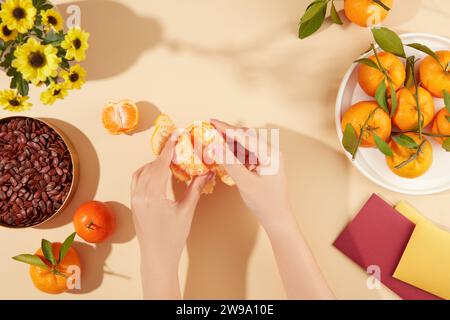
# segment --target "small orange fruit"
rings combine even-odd
[[[176,130],[176,126],[170,117],[162,113],[155,121],[155,128],[151,140],[152,150],[155,155],[160,155],[166,143],[172,134]]]
[[[116,227],[116,217],[110,208],[102,202],[94,201],[89,201],[78,208],[73,218],[73,224],[78,235],[86,241],[92,243],[99,243],[104,241],[112,235]]]
[[[439,98],[443,98],[443,90],[450,92],[450,51],[446,51],[437,51],[436,54],[438,56],[440,63],[438,63],[433,57],[429,56],[424,59],[420,65],[419,70],[421,82],[423,87],[427,89],[433,96]]]
[[[411,179],[419,177],[426,173],[431,167],[433,160],[433,153],[432,146],[429,141],[424,138],[421,140],[418,134],[412,133],[406,133],[406,135],[413,139],[419,146],[422,145],[419,155],[414,159],[406,164],[405,162],[411,160],[413,156],[417,153],[418,149],[411,149],[400,145],[393,140],[389,144],[393,152],[393,157],[386,156],[387,164],[393,173],[401,177]]]
[[[372,101],[363,101],[351,106],[344,115],[342,121],[342,127],[344,131],[348,123],[351,124],[359,137],[361,130],[367,120],[367,127],[362,138],[361,147],[372,147],[376,146],[373,133],[375,133],[381,138],[386,141],[390,137],[391,131],[391,120],[388,114],[380,108],[376,102]],[[374,112],[377,107],[378,109]]]
[[[400,59],[394,55],[390,53],[384,52],[380,52],[378,55],[381,64],[386,70],[392,81],[395,90],[398,90],[403,84],[406,78],[406,74],[404,65]],[[362,89],[370,96],[374,97],[378,88],[380,84],[385,78],[382,72],[376,69],[366,65],[361,64],[359,68],[359,83]],[[376,63],[378,62],[375,56],[371,56],[369,59]],[[385,79],[387,87],[389,89],[389,84]]]
[[[117,103],[109,103],[105,106],[103,110],[102,121],[105,128],[112,134],[118,135],[119,134],[128,133],[136,129],[139,121],[139,112],[137,106],[131,100],[125,100]]]
[[[393,122],[400,130],[404,131],[413,130],[418,128],[418,110],[415,95],[415,88],[411,89],[403,88],[397,92],[397,97],[398,103],[396,111],[393,117]],[[419,103],[423,121],[423,128],[429,125],[433,119],[435,111],[435,106],[433,98],[429,92],[421,87],[419,87],[418,92]]]
[[[347,18],[354,23],[358,25],[363,27],[367,27],[371,24],[376,24],[381,22],[385,19],[389,12],[374,1],[370,0],[344,0],[344,11]],[[383,3],[387,6],[392,9],[393,0],[383,0]]]
[[[450,114],[446,108],[444,108],[439,111],[435,117],[432,128],[432,133],[438,135],[449,135],[450,137]],[[447,138],[436,137],[435,139],[442,145]]]
[[[176,179],[183,182],[190,183],[194,177],[205,175],[213,171],[226,185],[234,186],[234,182],[223,167],[217,164],[204,161],[203,153],[208,146],[215,143],[223,143],[223,138],[217,130],[209,122],[195,122],[184,130],[180,132],[175,148],[175,155],[170,167],[173,174]],[[161,115],[157,120],[155,124],[155,130],[151,139],[153,151],[155,155],[159,155],[173,132],[177,129],[172,120],[166,115]],[[203,193],[212,193],[216,182],[213,178],[204,188]]]
[[[60,294],[65,292],[68,290],[67,285],[67,277],[72,276],[68,272],[68,268],[71,266],[76,266],[81,269],[81,263],[78,255],[74,248],[70,247],[63,260],[55,267],[53,272],[34,265],[30,266],[30,271],[29,271],[31,279],[36,288],[48,294]],[[59,257],[60,250],[62,243],[53,243],[52,245],[53,257]],[[36,251],[35,255],[39,256],[50,268],[51,264],[45,258],[42,249]],[[63,274],[61,276],[57,273]]]

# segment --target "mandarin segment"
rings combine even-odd
[[[427,89],[434,97],[439,98],[443,98],[443,90],[450,92],[450,51],[437,51],[436,54],[438,56],[440,63],[438,63],[432,56],[427,56],[422,62],[419,67],[420,79],[423,87]],[[447,70],[445,71],[445,67]]]
[[[177,129],[174,123],[170,117],[162,113],[155,121],[155,128],[151,140],[152,150],[155,155],[160,155],[165,145],[174,131],[178,130]]]
[[[234,182],[223,167],[214,163],[205,163],[203,156],[205,149],[215,143],[223,144],[224,140],[222,136],[210,123],[198,121],[192,124],[180,133],[176,143],[174,155],[170,168],[174,177],[178,180],[189,184],[195,177],[205,175],[213,171],[222,182],[230,186],[235,186]],[[173,121],[166,115],[160,115],[155,123],[156,127],[152,137],[152,148],[155,155],[159,155],[173,132],[177,130]],[[215,177],[208,182],[202,193],[207,194],[212,193],[216,184]]]
[[[405,66],[401,60],[397,57],[390,53],[381,52],[377,54],[381,63],[381,64],[386,70],[392,81],[395,90],[398,90],[403,84],[405,80],[406,76]],[[383,73],[377,69],[371,67],[364,64],[360,64],[359,68],[358,79],[360,85],[363,90],[370,96],[374,97],[376,93],[378,87],[385,77]],[[369,59],[376,63],[378,62],[375,56],[371,56]],[[385,80],[388,89],[389,87],[389,82]]]
[[[386,141],[391,136],[391,120],[387,114],[380,108],[376,102],[372,101],[363,101],[351,106],[344,115],[342,121],[342,130],[346,128],[347,124],[351,124],[355,130],[357,135],[360,136],[361,129],[364,125],[367,119],[369,119],[367,123],[367,128],[362,138],[361,147],[373,147],[376,145],[374,139],[373,133],[375,133],[381,138]]]

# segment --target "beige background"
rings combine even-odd
[[[171,115],[180,127],[192,121],[214,117],[242,125],[280,128],[283,148],[287,157],[293,204],[300,225],[333,291],[340,299],[389,299],[397,297],[387,289],[370,291],[366,287],[366,274],[331,246],[333,240],[371,194],[376,191],[392,203],[405,198],[436,222],[449,226],[450,218],[444,208],[450,205],[449,193],[419,197],[409,197],[387,191],[370,182],[352,167],[340,150],[334,127],[334,103],[340,80],[353,60],[368,47],[371,38],[370,31],[346,23],[344,27],[328,24],[309,40],[299,41],[296,36],[299,17],[309,1],[303,0],[148,0],[114,1],[89,0],[81,3],[83,27],[92,32],[91,47],[86,65],[91,79],[82,91],[73,93],[64,101],[52,107],[39,106],[37,91],[33,91],[34,109],[26,115],[48,118],[67,133],[79,151],[82,169],[81,183],[75,199],[65,212],[41,228],[18,231],[1,229],[0,264],[0,299],[18,298],[35,299],[50,298],[34,288],[27,274],[27,267],[10,259],[13,255],[35,251],[43,237],[53,241],[61,241],[72,232],[71,217],[78,205],[93,198],[111,203],[118,216],[118,229],[112,243],[95,246],[82,243],[76,244],[83,260],[84,274],[82,294],[65,294],[54,298],[71,299],[124,298],[141,299],[138,249],[129,208],[129,184],[132,171],[153,158],[149,145],[152,122],[160,111]],[[204,197],[200,205],[181,267],[182,280],[186,298],[285,298],[268,239],[247,210],[234,189],[220,186],[213,196]],[[386,24],[399,32],[427,32],[449,37],[448,21],[450,2],[446,0],[397,0],[393,11]],[[138,131],[131,136],[110,136],[102,127],[100,118],[102,105],[124,98],[140,101],[141,123]],[[6,86],[6,78],[1,75],[1,87]],[[1,116],[10,115],[1,110]]]

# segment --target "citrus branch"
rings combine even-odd
[[[355,160],[357,152],[362,142],[363,136],[366,130],[370,131],[367,129],[369,121],[372,119],[378,109],[380,109],[382,108],[378,106],[373,110],[371,112],[360,129],[360,133],[358,138],[357,145],[353,154],[352,155],[352,160]]]
[[[372,1],[379,5],[384,9],[388,11],[392,10],[391,9],[390,7],[385,4],[380,0],[374,0]]]
[[[424,140],[419,146],[417,150],[410,158],[405,161],[401,163],[395,167],[397,170],[402,168],[409,164],[410,163],[416,160],[422,152],[423,150],[423,148],[426,142],[426,140]]]

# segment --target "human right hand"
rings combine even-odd
[[[225,163],[228,161],[222,161],[224,166],[228,173],[236,183],[242,197],[244,201],[249,208],[256,216],[266,231],[286,223],[292,224],[294,218],[293,217],[288,197],[287,179],[285,172],[283,156],[278,148],[269,144],[267,141],[242,128],[238,128],[218,120],[211,120],[211,124],[222,134],[227,141],[247,141],[247,145],[242,147],[246,148],[247,153],[257,157],[258,162],[258,166],[249,166],[244,163],[239,162],[234,152],[230,149],[230,145],[225,144],[222,150],[225,154],[225,159],[235,159],[234,164]],[[269,167],[274,164],[274,161],[278,161],[278,170],[270,174],[263,174],[263,169]],[[266,144],[269,156],[262,154],[262,148],[253,148],[258,144]],[[250,139],[257,139],[256,143],[248,143]],[[230,135],[231,130],[239,130]],[[212,155],[213,158],[218,155]]]

